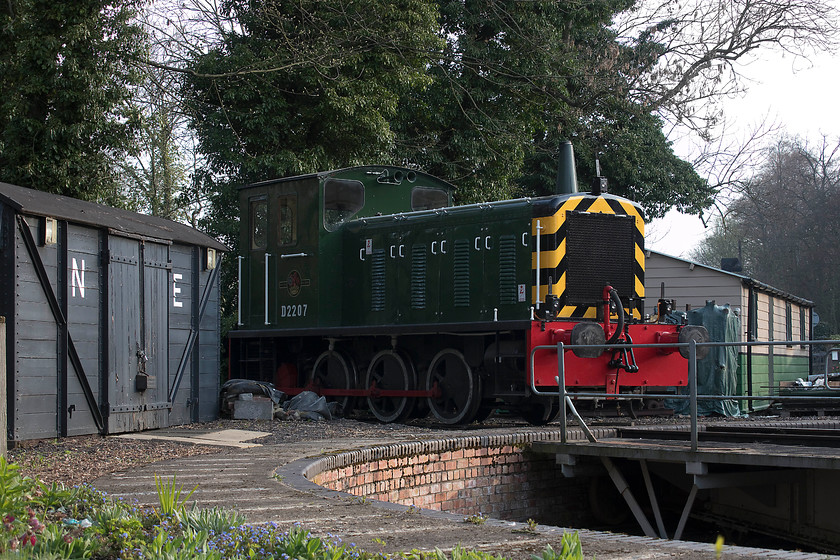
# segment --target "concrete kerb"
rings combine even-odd
[[[380,460],[392,459],[431,453],[477,448],[526,445],[535,441],[554,441],[560,438],[560,431],[542,431],[505,435],[471,436],[398,443],[351,450],[318,458],[314,457],[302,458],[274,469],[274,476],[291,488],[327,499],[360,500],[359,496],[323,487],[311,481],[317,475],[329,470]],[[530,528],[541,534],[562,536],[563,532],[577,532],[585,538],[612,541],[619,540],[635,547],[660,547],[690,552],[708,552],[710,544],[687,541],[678,541],[590,530],[542,525],[531,527],[526,523],[487,518],[483,524],[490,526],[523,531]],[[463,514],[452,513],[372,499],[367,499],[365,503],[377,508],[396,513],[410,513],[424,517],[462,524],[466,520]],[[832,555],[732,546],[726,546],[727,551],[731,554],[759,555],[766,558],[815,560],[819,559],[840,558]],[[593,429],[597,438],[616,437],[617,431],[613,428]],[[570,429],[568,434],[569,440],[584,440],[583,430]]]

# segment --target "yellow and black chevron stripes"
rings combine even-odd
[[[572,318],[596,318],[599,296],[587,297],[586,305],[581,300],[580,287],[582,282],[593,289],[587,292],[595,295],[604,285],[594,286],[605,279],[621,285],[616,287],[624,298],[639,300],[644,297],[644,220],[639,209],[631,202],[617,197],[583,194],[572,196],[562,202],[553,214],[533,217],[532,222],[532,265],[533,277],[532,302],[544,301],[551,283],[551,293],[559,297],[563,305],[560,316]],[[574,247],[568,247],[570,220],[578,231]],[[540,239],[539,262],[539,294],[537,294],[537,244],[538,226]],[[583,230],[587,235],[580,234],[581,224],[597,221],[597,225],[584,225]],[[570,262],[577,277],[568,279]],[[640,318],[640,312],[634,309],[634,315]],[[582,262],[587,270],[581,272]],[[602,257],[598,255],[605,252],[609,255]],[[588,216],[600,215],[590,220]]]

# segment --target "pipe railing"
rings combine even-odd
[[[669,348],[688,348],[688,394],[664,393],[635,393],[573,392],[574,400],[617,400],[664,399],[689,400],[690,428],[690,444],[692,452],[698,450],[698,401],[724,401],[728,400],[745,401],[764,400],[778,402],[840,401],[840,396],[774,395],[699,395],[697,387],[697,348],[704,347],[790,346],[830,346],[831,350],[840,350],[837,346],[837,341],[828,340],[788,341],[714,342],[699,343],[693,340],[686,343],[668,344]],[[570,394],[566,391],[565,380],[565,350],[584,348],[599,348],[613,350],[644,348],[663,348],[661,344],[572,345],[559,342],[555,345],[539,345],[532,348],[529,358],[529,381],[531,390],[537,395],[555,397],[559,399],[560,411],[558,418],[561,430],[561,442],[566,443],[568,430],[567,407],[571,410],[590,441],[594,441],[590,431],[575,408]],[[535,354],[540,351],[556,351],[558,359],[558,374],[555,378],[558,388],[557,392],[548,392],[537,388],[534,377],[535,363]],[[826,363],[825,386],[829,389],[828,362]]]

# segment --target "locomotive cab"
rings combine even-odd
[[[346,279],[342,269],[342,229],[347,222],[370,216],[434,209],[451,205],[452,187],[443,181],[412,170],[387,166],[366,166],[257,183],[240,187],[240,243],[238,328],[252,330],[296,329],[340,324],[341,320],[335,301]]]
[[[295,178],[289,181],[260,183],[240,190],[240,208],[243,219],[240,225],[239,297],[238,326],[253,329],[267,329],[282,324],[297,327],[316,325],[318,313],[318,266],[319,194],[317,184],[305,178]]]

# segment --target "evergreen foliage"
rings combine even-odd
[[[634,4],[626,0],[604,0],[581,3],[495,1],[439,2],[442,35],[447,45],[430,68],[431,86],[405,96],[394,127],[398,132],[397,152],[402,159],[416,163],[429,172],[456,183],[460,202],[504,199],[524,195],[543,195],[553,192],[556,170],[556,151],[560,141],[571,139],[576,149],[581,188],[586,188],[595,174],[595,157],[600,158],[603,173],[610,179],[612,191],[648,206],[650,217],[658,217],[674,205],[695,211],[710,204],[712,193],[689,165],[675,156],[661,129],[661,122],[644,107],[627,99],[634,80],[654,66],[659,50],[644,39],[632,44],[622,44],[609,28],[612,17]]]
[[[123,154],[132,141],[134,117],[125,106],[138,75],[132,63],[142,54],[143,33],[133,21],[138,0],[75,0],[71,3],[46,0],[9,0],[0,7],[0,180],[78,198],[121,204],[122,197],[113,162]]]

